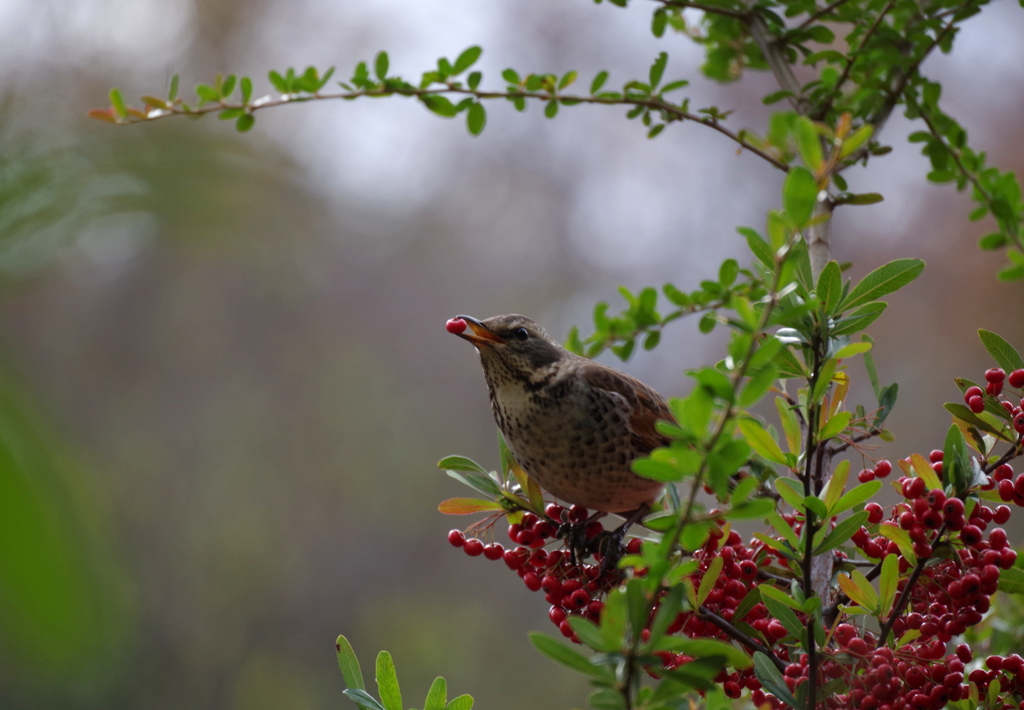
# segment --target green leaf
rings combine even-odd
[[[716,584],[719,578],[724,565],[724,559],[717,555],[710,564],[702,579],[696,594],[697,606],[702,605]]]
[[[1018,352],[1005,340],[995,333],[980,328],[979,336],[983,344],[998,365],[1008,373],[1024,368],[1024,360]]]
[[[590,94],[596,94],[601,89],[609,76],[607,71],[600,71],[595,77],[590,87]]]
[[[859,194],[852,194],[843,196],[838,202],[847,205],[867,205],[876,204],[884,201],[884,196],[878,193],[863,193]]]
[[[800,154],[805,166],[811,170],[818,170],[824,162],[821,144],[820,136],[812,121],[804,116],[799,116],[794,123],[795,136]]]
[[[813,553],[816,556],[837,548],[843,544],[862,526],[867,522],[869,515],[866,511],[860,511],[839,522],[836,526],[815,549]]]
[[[558,111],[558,101],[553,99],[545,104],[544,114],[546,118],[553,119],[557,115]]]
[[[715,657],[724,657],[727,665],[739,669],[749,668],[751,664],[750,658],[742,651],[732,645],[713,639],[694,639],[679,637],[665,637],[665,649],[691,656],[696,659]]]
[[[337,639],[336,644],[338,663],[347,687],[361,690],[366,689],[362,675],[359,662],[349,641],[342,634]]]
[[[889,554],[883,559],[879,581],[880,600],[879,615],[882,618],[886,618],[892,609],[893,602],[894,602],[899,580],[899,567],[897,555],[893,554]]]
[[[1019,594],[1024,594],[1024,569],[1015,566],[1008,569],[1001,570],[998,582],[998,589],[1004,593]]]
[[[633,472],[641,476],[652,480],[669,482],[681,480],[683,476],[683,472],[670,463],[659,460],[649,459],[635,459],[632,463],[631,467]]]
[[[403,710],[402,700],[394,664],[391,655],[386,651],[381,651],[376,660],[376,680],[382,705],[387,710]]]
[[[241,96],[242,102],[245,106],[249,104],[252,94],[252,80],[248,77],[242,77],[240,82]]]
[[[790,525],[786,522],[784,518],[775,511],[766,516],[766,521],[774,527],[793,548],[794,550],[799,549],[800,545],[799,539]]]
[[[476,136],[481,134],[486,124],[486,111],[483,105],[479,102],[475,102],[469,106],[467,113],[467,128],[472,135]]]
[[[458,111],[448,98],[438,94],[426,94],[419,97],[421,102],[430,110],[440,116],[449,118],[455,116]]]
[[[255,117],[250,114],[246,114],[238,117],[236,121],[235,127],[238,132],[243,133],[248,131],[255,125]]]
[[[916,555],[913,551],[913,544],[908,532],[894,524],[889,522],[884,522],[879,525],[879,533],[883,536],[897,544],[901,553],[911,566],[915,565],[917,560]]]
[[[804,496],[795,489],[790,479],[780,477],[775,480],[775,487],[781,497],[795,509],[799,511],[804,511]]]
[[[756,652],[753,656],[753,660],[756,677],[761,683],[764,689],[792,708],[803,707],[793,696],[785,682],[780,671],[764,653]]]
[[[382,51],[377,54],[374,65],[376,75],[382,81],[386,78],[389,67],[389,58],[387,52]]]
[[[785,210],[798,227],[803,227],[811,217],[817,197],[818,190],[814,175],[805,168],[795,167],[788,170],[783,189],[783,204]]]
[[[426,697],[423,710],[445,710],[446,699],[447,691],[446,682],[443,677],[437,677],[433,682]]]
[[[795,454],[801,451],[802,434],[799,422],[792,408],[786,400],[781,396],[776,398],[775,402],[778,413],[789,451]]]
[[[478,46],[471,46],[462,52],[456,60],[453,66],[453,76],[458,75],[465,71],[475,64],[482,54],[482,48]]]
[[[831,333],[833,337],[841,335],[849,335],[864,329],[876,320],[887,307],[887,303],[880,301],[874,301],[866,304],[854,310],[843,318],[837,321]],[[846,310],[844,305],[840,310]]]
[[[168,101],[174,101],[177,97],[178,90],[179,84],[179,76],[175,73],[171,78],[169,90],[168,95]]]
[[[753,229],[745,227],[740,227],[736,229],[747,241],[748,247],[757,259],[768,268],[774,269],[775,263],[774,249]]]
[[[826,314],[831,315],[835,314],[842,296],[842,279],[840,267],[836,261],[832,260],[823,269],[818,279],[817,292]]]
[[[575,70],[571,70],[564,75],[561,79],[558,84],[558,89],[561,90],[571,85],[577,78],[578,74]]]
[[[860,127],[851,135],[844,140],[840,152],[840,158],[845,158],[855,151],[869,139],[873,133],[874,127],[868,123]]]
[[[615,682],[613,674],[607,667],[594,665],[591,661],[576,651],[566,647],[555,640],[539,632],[530,632],[529,637],[530,641],[539,652],[558,663],[583,674],[607,683]]]
[[[830,418],[819,433],[819,441],[824,442],[836,436],[846,429],[853,414],[848,411],[843,411]]]
[[[826,484],[823,499],[828,510],[832,511],[835,505],[839,500],[843,494],[850,469],[850,464],[849,460],[843,459],[836,467],[832,476]],[[834,514],[830,512],[830,517]]]
[[[518,74],[515,70],[509,68],[502,71],[502,76],[508,83],[512,84],[517,85],[521,84],[521,80]]]
[[[605,648],[614,648],[621,647],[626,632],[627,620],[627,614],[625,594],[621,589],[616,588],[609,593],[605,600],[605,606],[600,617],[600,626]]]
[[[844,359],[868,352],[872,349],[873,345],[871,342],[864,341],[851,343],[844,346],[837,351],[834,356],[837,359]]]
[[[850,292],[840,307],[840,311],[847,311],[876,300],[905,286],[917,278],[923,270],[925,265],[922,260],[914,259],[900,259],[888,263],[872,271],[859,283]]]
[[[365,690],[348,688],[344,690],[343,694],[348,697],[360,707],[364,710],[386,710],[378,701],[368,694]]]
[[[862,573],[857,570],[853,570],[850,575],[840,574],[838,578],[840,586],[847,596],[863,608],[873,613],[878,609],[878,596],[874,589]]]
[[[833,507],[828,512],[829,517],[835,516],[864,502],[872,498],[882,488],[882,481],[875,480],[858,485],[841,497]]]
[[[666,66],[667,64],[668,56],[666,52],[661,52],[652,65],[649,72],[649,79],[651,90],[657,87],[661,80]]]
[[[769,598],[790,608],[797,611],[802,611],[801,605],[794,599],[778,588],[766,583],[757,586],[762,602]],[[797,623],[802,632],[802,624]]]
[[[466,457],[454,455],[446,457],[440,460],[437,465],[438,469],[454,471],[465,471],[481,473],[486,475],[488,472],[482,467],[474,461]]]
[[[472,710],[474,701],[471,695],[463,694],[453,699],[445,706],[445,710]]]
[[[991,434],[1001,440],[1009,442],[1015,440],[1007,434],[972,412],[969,408],[959,403],[946,403],[943,407],[956,418],[961,420],[985,433]]]
[[[606,647],[603,637],[596,624],[586,618],[578,616],[570,616],[568,619],[569,623],[579,640],[591,648],[598,651],[609,651],[616,647]]]
[[[749,446],[756,452],[764,458],[775,463],[787,465],[786,458],[778,444],[767,430],[757,421],[753,419],[741,419],[738,423],[739,428]]]
[[[123,119],[128,117],[128,110],[121,92],[115,88],[111,88],[109,94],[111,105],[117,115]]]

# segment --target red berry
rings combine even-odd
[[[868,522],[869,524],[873,525],[881,522],[884,516],[884,512],[881,506],[875,502],[870,502],[863,509],[869,513]]]
[[[467,322],[459,318],[454,318],[446,321],[446,330],[450,333],[459,335],[467,329]]]
[[[569,596],[568,601],[569,605],[575,608],[580,609],[587,606],[591,601],[591,596],[585,589],[578,589]]]
[[[944,451],[936,449],[931,451],[928,458],[931,463],[942,461],[944,457]]]
[[[942,507],[943,516],[948,519],[953,518],[962,517],[964,512],[964,505],[962,500],[956,497],[952,497],[945,500]]]
[[[960,540],[966,545],[972,547],[976,546],[982,541],[982,532],[976,525],[966,525],[960,533]]]
[[[1014,498],[1014,486],[1013,482],[1007,479],[1005,479],[998,482],[998,492],[1001,500],[1005,502],[1011,502]]]
[[[942,507],[946,500],[945,492],[937,488],[930,490],[925,499],[930,507],[937,510]]]
[[[992,550],[1001,550],[1007,546],[1007,535],[1004,529],[1000,528],[996,528],[989,532],[989,543]]]
[[[552,606],[549,610],[548,617],[557,626],[561,624],[566,618],[566,612],[559,606]]]
[[[484,545],[479,539],[472,538],[465,541],[463,549],[466,554],[470,556],[480,556],[484,551]]]
[[[1005,524],[1009,519],[1011,514],[1011,510],[1008,506],[1000,505],[995,510],[992,521],[999,525]]]
[[[502,558],[504,554],[504,550],[500,544],[492,543],[485,546],[483,550],[483,553],[486,558],[490,560],[497,560]]]
[[[983,394],[983,390],[977,386],[972,386],[964,391],[964,399],[967,403],[971,397],[976,396],[980,396]]]
[[[528,572],[523,577],[523,581],[529,590],[535,592],[541,590],[541,579],[535,572]]]
[[[1013,371],[1009,376],[1008,381],[1011,387],[1018,388],[1024,388],[1024,369],[1019,369]]]
[[[1024,434],[1024,412],[1022,412],[1017,414],[1014,418],[1014,427],[1016,431],[1020,434]]]
[[[1002,464],[993,471],[992,477],[997,481],[1013,478],[1013,468],[1008,464]]]
[[[856,628],[852,625],[847,623],[841,623],[835,629],[834,636],[839,645],[844,648],[848,647],[851,641],[858,636]]]
[[[751,560],[744,560],[739,564],[740,575],[744,580],[749,581],[753,580],[756,576],[758,571],[756,563]]]
[[[455,547],[462,547],[466,542],[464,534],[458,530],[451,530],[448,534],[447,538],[450,544]]]
[[[875,480],[875,475],[873,469],[864,469],[858,473],[857,478],[860,483],[867,483],[871,481]]]
[[[967,400],[967,404],[971,411],[975,413],[981,413],[984,409],[984,404],[983,400],[981,396],[976,395],[971,397]]]
[[[887,460],[884,459],[877,462],[874,468],[874,474],[876,478],[884,478],[888,476],[892,470],[892,464]]]
[[[967,664],[973,660],[973,655],[969,645],[965,643],[960,643],[956,648],[956,654],[960,661]]]
[[[858,655],[863,655],[867,653],[868,648],[864,639],[858,638],[854,638],[847,644],[847,650],[852,653]]]
[[[557,524],[564,522],[563,516],[565,509],[561,506],[554,503],[550,503],[545,508],[545,515]]]
[[[999,395],[1002,390],[1003,384],[1002,380],[998,382],[988,382],[985,389],[988,394],[994,397]]]
[[[984,373],[985,380],[990,383],[1002,383],[1005,378],[1005,372],[1000,368],[991,368]]]

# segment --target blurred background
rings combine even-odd
[[[115,84],[129,97],[164,93],[174,72],[187,89],[219,72],[251,74],[259,94],[269,91],[266,70],[337,65],[340,78],[384,48],[394,71],[410,78],[472,44],[483,45],[484,86],[500,86],[499,71],[580,72],[583,86],[602,68],[616,85],[645,73],[659,50],[671,53],[666,79],[691,78],[693,105],[734,109],[732,128],[762,128],[771,78],[758,74],[724,88],[699,79],[700,51],[681,37],[652,38],[644,4],[626,10],[581,0],[290,0],[0,0],[0,568],[0,708],[303,710],[346,706],[332,643],[346,633],[367,667],[380,648],[393,652],[408,704],[417,705],[434,675],[446,675],[452,692],[474,694],[481,709],[583,707],[587,684],[536,655],[525,638],[527,629],[552,631],[541,596],[529,593],[502,564],[467,558],[444,541],[447,530],[471,521],[440,516],[436,504],[464,491],[434,466],[454,452],[497,466],[495,430],[475,352],[442,328],[452,314],[528,313],[561,338],[603,298],[620,307],[615,288],[673,283],[690,290],[730,254],[748,262],[736,225],[762,226],[765,210],[777,206],[781,174],[700,125],[674,125],[653,142],[619,109],[576,107],[548,122],[536,105],[521,116],[508,105],[488,105],[488,127],[479,139],[410,100],[324,102],[264,111],[253,131],[240,137],[229,123],[175,119],[120,129],[85,118]],[[894,117],[883,137],[895,153],[847,174],[853,190],[883,192],[881,206],[844,208],[835,220],[835,256],[852,261],[855,278],[896,256],[924,257],[929,267],[872,328],[881,378],[901,384],[889,456],[940,447],[949,420],[940,403],[957,398],[953,376],[979,377],[991,364],[975,333],[983,326],[1024,347],[1024,285],[995,283],[1004,257],[975,248],[987,225],[967,223],[968,198],[923,181],[927,162],[904,140],[910,124]],[[1024,106],[1024,24],[1018,3],[1000,0],[967,23],[952,56],[932,56],[924,71],[945,83],[944,105],[1003,168],[1024,169],[1018,118]],[[669,396],[687,391],[686,370],[718,359],[723,335],[699,336],[694,322],[676,324],[655,352],[638,354],[624,367]],[[854,364],[861,401],[872,404],[860,364]]]

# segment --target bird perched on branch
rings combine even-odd
[[[637,475],[630,470],[633,460],[669,443],[669,438],[658,432],[654,424],[660,419],[675,422],[664,398],[640,381],[615,369],[569,352],[532,320],[520,315],[501,315],[481,321],[461,314],[448,322],[447,329],[477,347],[490,393],[490,399],[496,422],[517,462],[542,488],[563,501],[597,511],[628,515],[634,511],[642,515],[661,494],[663,484]]]

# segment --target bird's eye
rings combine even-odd
[[[519,327],[514,332],[515,337],[520,341],[525,341],[529,339],[530,335],[528,331],[525,327]]]

